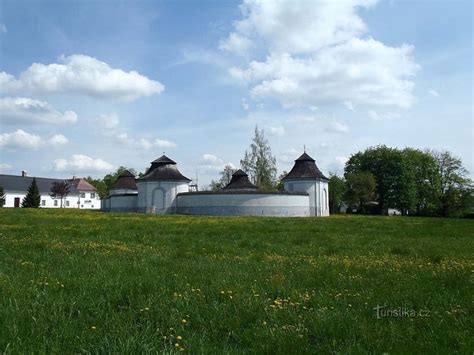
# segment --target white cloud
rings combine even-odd
[[[220,42],[219,49],[225,50],[239,54],[245,54],[253,45],[252,41],[246,37],[241,35],[234,32],[229,35],[228,38]]]
[[[5,163],[0,163],[0,173],[4,173],[9,172],[12,168],[13,167],[9,164]]]
[[[234,170],[236,166],[229,162],[226,163],[224,160],[213,154],[207,153],[202,155],[201,161],[199,165],[200,170],[203,171],[213,172],[222,171],[226,165],[230,165]]]
[[[341,43],[366,32],[366,25],[356,13],[358,7],[368,8],[375,4],[376,0],[353,0],[335,1],[327,0],[295,1],[277,0],[269,1],[245,0],[240,7],[244,19],[234,22],[234,30],[221,45],[230,50],[248,49],[253,41],[261,40],[273,51],[283,51],[291,53],[298,53],[311,52],[320,48]]]
[[[67,144],[69,141],[64,135],[60,134],[55,134],[49,137],[41,137],[37,135],[31,134],[21,129],[19,129],[14,132],[8,133],[4,133],[0,134],[0,147],[10,148],[29,149],[33,149],[35,150],[47,146],[58,146]]]
[[[133,148],[138,148],[148,150],[154,148],[166,149],[170,148],[174,148],[178,145],[174,142],[162,139],[137,138],[129,137],[127,133],[122,133],[115,136],[118,141],[122,144],[125,144]]]
[[[65,172],[65,171],[73,173],[80,172],[94,172],[111,171],[114,167],[113,165],[99,158],[93,158],[85,155],[79,154],[75,154],[67,159],[62,158],[54,160],[54,169],[59,172]]]
[[[284,136],[286,132],[284,127],[282,126],[271,126],[270,128],[269,126],[269,131],[270,135],[275,136]]]
[[[382,43],[371,39],[365,40],[353,39],[343,44],[322,49],[309,58],[298,58],[286,53],[269,55],[265,62],[252,61],[247,69],[231,68],[229,73],[235,78],[252,85],[251,92],[252,97],[256,99],[272,98],[277,100],[285,106],[312,106],[349,101],[353,104],[391,105],[402,107],[409,107],[415,99],[412,94],[413,84],[409,79],[415,74],[419,67],[411,60],[412,47],[405,45],[398,47],[387,47]]]
[[[436,90],[432,89],[430,91],[429,89],[429,94],[435,97],[439,97],[439,94]]]
[[[161,148],[173,148],[177,146],[177,144],[171,141],[160,139],[159,140],[158,138],[154,140],[154,146]]]
[[[108,129],[112,129],[116,128],[119,124],[120,122],[119,117],[116,113],[112,113],[110,114],[103,114],[98,117],[96,121],[98,125],[102,128]]]
[[[333,122],[330,122],[328,128],[326,129],[330,132],[341,133],[348,133],[350,130],[349,126],[345,124],[335,121],[331,121]]]
[[[344,156],[336,156],[335,159],[338,165],[343,166],[345,166],[346,161],[347,163],[348,157]]]
[[[89,56],[77,55],[61,56],[58,63],[47,64],[34,63],[16,79],[12,76],[4,72],[0,73],[0,82],[5,91],[26,91],[38,93],[68,93],[79,94],[97,98],[109,98],[129,101],[144,96],[159,94],[165,89],[160,82],[152,80],[134,71],[126,72],[120,69],[111,68],[108,64]]]
[[[0,99],[0,122],[6,124],[50,124],[73,123],[77,122],[77,114],[73,111],[60,112],[46,102],[22,97],[5,97]]]
[[[370,118],[374,121],[387,121],[397,119],[401,117],[402,116],[398,113],[394,112],[389,112],[379,113],[373,110],[369,110],[369,112],[368,113]]]
[[[60,134],[55,134],[48,140],[48,144],[51,145],[55,146],[64,145],[68,143],[69,143],[69,141],[64,135]]]
[[[344,104],[349,110],[355,112],[355,109],[352,103],[353,102],[347,101],[345,101]]]
[[[0,34],[6,34],[7,32],[7,28],[5,24],[4,23],[0,23]]]
[[[296,2],[283,0],[269,1],[245,0],[241,7],[243,19],[234,23],[234,32],[230,33],[227,43],[233,38],[245,38],[255,44],[259,54],[267,52],[266,60],[251,60],[247,67],[231,67],[228,72],[234,79],[250,86],[250,94],[255,100],[274,99],[286,107],[301,106],[311,108],[326,104],[344,103],[350,110],[354,110],[354,106],[362,104],[385,106],[410,107],[414,101],[412,79],[420,67],[412,60],[413,47],[405,44],[391,47],[364,35],[369,30],[357,13],[360,8],[369,8],[375,4],[376,0],[355,0],[335,1],[321,0]]]

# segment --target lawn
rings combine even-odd
[[[0,209],[0,353],[140,353],[144,352],[265,353],[366,353],[473,353],[474,343],[474,220],[391,217],[334,216],[327,218],[271,218],[156,216],[63,210]]]

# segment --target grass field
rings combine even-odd
[[[316,352],[463,353],[474,351],[474,220],[423,218],[336,216],[321,219],[299,218],[234,218],[137,215],[61,210],[0,209],[0,353],[74,353],[203,352],[312,353]]]

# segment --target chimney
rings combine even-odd
[[[22,175],[20,176],[24,177],[27,177],[27,171],[23,170],[22,171]]]

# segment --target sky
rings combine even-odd
[[[278,172],[289,171],[304,148],[324,173],[343,173],[344,163],[354,153],[382,143],[391,147],[448,150],[461,159],[473,178],[473,10],[471,1],[378,1],[374,0],[306,1],[133,1],[91,0],[79,1],[1,0],[0,5],[0,173],[19,174],[26,169],[31,176],[66,178],[73,176],[101,177],[122,165],[142,172],[164,152],[175,161],[183,174],[194,179],[197,175],[201,188],[217,179],[225,163],[236,167],[251,143],[255,126],[263,129],[277,161]]]

